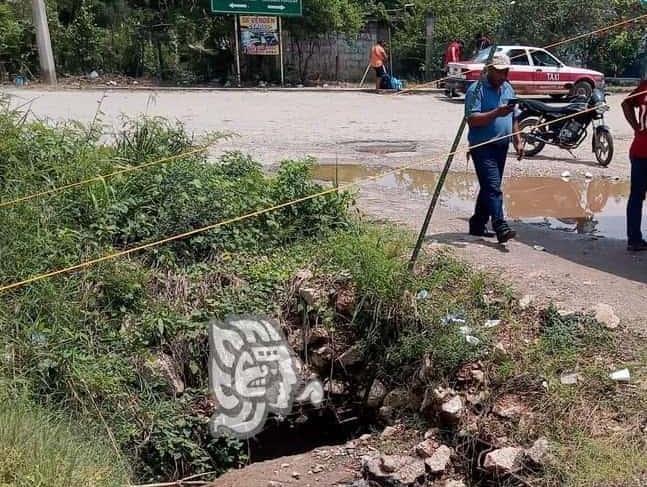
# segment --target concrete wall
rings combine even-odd
[[[321,80],[326,81],[337,81],[360,82],[368,64],[371,49],[378,39],[378,35],[384,35],[383,29],[379,28],[375,23],[369,23],[366,29],[355,38],[348,38],[343,35],[323,37],[313,41],[314,53],[309,63],[308,71],[313,78],[318,73]],[[284,50],[285,61],[289,78],[295,78],[299,63],[298,53],[295,45],[287,30],[284,34]],[[366,79],[374,79],[370,77]]]

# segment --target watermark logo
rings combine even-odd
[[[310,400],[316,407],[322,403],[323,389],[319,381],[311,381],[305,384],[299,380],[298,372],[302,365],[299,359],[291,350],[278,324],[256,316],[229,317],[224,322],[214,321],[209,324],[209,388],[216,400],[216,411],[210,422],[211,433],[217,436],[232,436],[243,440],[252,437],[262,430],[269,414],[285,417],[291,412],[294,401],[304,402]]]

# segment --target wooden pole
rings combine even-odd
[[[236,58],[237,78],[237,82],[239,88],[241,85],[241,76],[240,57],[239,38],[238,17],[237,13],[234,17],[234,28],[235,44]]]
[[[279,15],[278,20],[279,39],[280,71],[281,81],[281,85],[283,88],[285,84],[284,73],[284,61],[283,40],[282,23],[282,19]]]
[[[371,64],[369,63],[367,66],[367,67],[360,83],[359,88],[362,88],[363,85],[370,69],[371,68]]]

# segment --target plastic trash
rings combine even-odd
[[[500,325],[501,324],[501,320],[497,319],[492,319],[494,320],[488,320],[484,323],[484,327],[487,328],[494,328]]]
[[[469,335],[465,337],[467,343],[468,343],[471,345],[475,346],[479,345],[481,341],[477,338],[473,336]]]
[[[629,382],[630,380],[630,374],[629,370],[626,368],[614,372],[610,374],[609,375],[610,378],[615,381],[620,382]]]
[[[464,325],[467,321],[459,315],[455,314],[448,314],[443,318],[442,323],[442,324],[446,326],[448,325],[455,324]]]
[[[429,297],[429,293],[428,291],[423,289],[424,290],[420,290],[416,295],[416,299],[419,300],[424,300],[428,298]]]

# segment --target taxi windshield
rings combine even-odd
[[[476,55],[472,61],[474,63],[485,63],[487,60],[491,49],[490,48],[486,48],[479,51],[480,52]],[[502,48],[497,48],[497,52],[503,51],[502,50]]]

